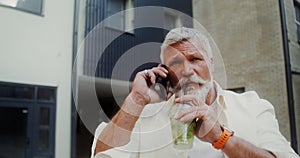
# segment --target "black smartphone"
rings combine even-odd
[[[157,76],[156,79],[156,81],[154,85],[154,89],[164,101],[165,100],[167,99],[168,89],[170,85],[170,76],[168,73],[166,78],[160,77],[162,76]],[[168,67],[166,65],[162,65],[162,67],[163,67],[169,71]]]

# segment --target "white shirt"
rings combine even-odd
[[[300,158],[293,150],[285,138],[280,133],[273,106],[267,101],[259,98],[255,91],[250,91],[242,94],[238,94],[233,92],[221,90],[218,85],[217,92],[218,90],[217,102],[215,102],[220,112],[220,116],[219,121],[224,124],[235,132],[235,136],[239,137],[257,146],[270,151],[279,158]],[[133,130],[129,144],[121,147],[113,148],[97,154],[95,158],[107,157],[118,158],[200,158],[219,158],[228,157],[220,150],[214,149],[211,144],[202,141],[195,137],[193,148],[188,151],[181,151],[175,150],[172,146],[172,140],[170,124],[168,113],[170,103],[166,102],[156,104],[150,104],[145,107]],[[98,136],[106,125],[106,123],[101,123],[98,127],[94,136]],[[93,156],[97,140],[95,137],[92,148],[92,154]]]

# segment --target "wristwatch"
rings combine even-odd
[[[221,136],[218,139],[218,140],[213,143],[212,144],[213,147],[217,149],[221,149],[224,148],[225,145],[229,138],[234,135],[234,131],[233,131],[230,129],[226,127],[221,125],[221,127],[220,125],[222,131],[223,131]]]

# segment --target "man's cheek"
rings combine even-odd
[[[181,77],[178,72],[177,74],[175,71],[171,70],[169,70],[169,74],[170,82],[171,86],[173,87],[177,85]]]

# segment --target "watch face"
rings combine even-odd
[[[233,136],[234,132],[234,131],[223,125],[222,124],[221,129],[224,131],[225,130],[229,132],[230,134],[231,132]]]

